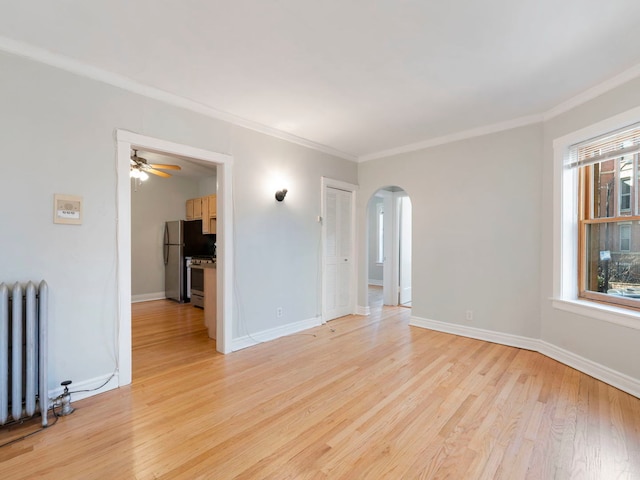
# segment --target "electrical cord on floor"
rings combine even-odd
[[[102,384],[101,385],[91,389],[87,389],[72,391],[69,392],[69,394],[81,393],[88,392],[92,392],[100,389],[107,385],[115,376],[118,370],[114,370],[114,371],[106,381]],[[62,394],[55,398],[58,399],[62,397]]]
[[[0,448],[16,443],[43,431],[55,425],[57,422],[60,416],[56,413],[55,409],[55,405],[52,405],[50,409],[53,413],[55,419],[53,423],[49,425],[41,427],[39,429],[11,440],[2,444],[0,444]],[[19,421],[15,421],[8,424],[9,425],[14,425],[20,423],[24,423]]]

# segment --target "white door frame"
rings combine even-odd
[[[382,190],[375,193],[380,194],[384,200],[384,251],[383,274],[383,301],[384,305],[395,306],[399,305],[400,271],[399,265],[400,245],[400,221],[401,197],[410,197],[407,192],[403,190],[391,192],[391,191]]]
[[[398,197],[399,211],[400,212],[399,219],[399,276],[398,301],[399,305],[405,305],[412,302],[412,212],[412,207],[411,200],[407,193]],[[403,296],[408,294],[409,300],[403,299]]]
[[[383,252],[384,256],[383,265],[383,305],[398,306],[398,291],[399,275],[398,260],[399,244],[398,240],[399,236],[398,205],[396,193],[382,190],[381,192],[384,204],[384,214],[383,218],[384,224],[384,243]]]
[[[350,252],[353,262],[349,284],[351,289],[351,299],[349,308],[352,314],[356,313],[357,279],[357,251],[356,247],[357,243],[356,232],[356,197],[359,186],[345,182],[325,177],[321,177],[321,216],[322,220],[321,235],[321,262],[322,276],[320,288],[320,295],[322,303],[322,323],[326,323],[324,296],[325,269],[326,259],[325,251],[326,239],[326,228],[324,220],[326,216],[326,207],[325,203],[326,199],[326,189],[327,187],[343,190],[351,193],[351,218],[350,222],[351,234],[351,250]]]
[[[118,317],[116,335],[118,339],[118,386],[131,384],[132,378],[131,304],[131,216],[130,153],[132,148],[187,157],[214,163],[217,167],[218,190],[217,194],[218,206],[222,221],[217,223],[218,231],[217,235],[220,239],[217,258],[217,322],[216,349],[222,353],[230,353],[232,344],[233,280],[233,245],[232,176],[233,156],[222,154],[118,129],[116,133],[117,151],[117,250],[118,254],[117,263]]]

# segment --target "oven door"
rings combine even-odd
[[[189,301],[191,297],[191,263],[192,257],[185,257],[186,271],[186,297]]]
[[[191,264],[191,301],[196,307],[204,308],[204,268],[199,265]]]

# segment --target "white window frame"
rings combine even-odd
[[[640,311],[578,298],[578,168],[567,168],[570,146],[625,127],[640,122],[640,106],[620,114],[558,138],[553,141],[554,158],[553,201],[553,291],[552,304],[554,308],[640,330]]]

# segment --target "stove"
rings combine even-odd
[[[195,307],[204,308],[204,269],[207,264],[211,265],[216,263],[216,257],[208,255],[196,255],[191,257],[190,264],[190,268],[191,286],[190,290],[191,294],[191,302]]]
[[[214,256],[200,256],[196,255],[191,257],[191,265],[209,264],[213,264],[216,263],[216,257]]]

